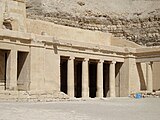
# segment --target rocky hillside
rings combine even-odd
[[[160,45],[160,0],[27,0],[27,17],[34,19],[39,19],[56,23],[56,24],[60,24],[68,26],[76,27],[84,29],[96,30],[113,33],[115,37],[120,37],[128,39],[128,40],[133,41],[139,44],[149,46],[153,46]]]

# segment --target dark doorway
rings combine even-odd
[[[60,60],[60,90],[66,94],[67,94],[67,73],[68,59],[67,58],[61,57]]]
[[[74,82],[75,86],[75,97],[78,98],[82,97],[82,61],[75,60],[74,65],[74,74],[75,84]]]
[[[109,97],[109,63],[104,63],[103,66],[103,94],[104,92],[103,96],[104,95],[103,97]]]
[[[29,90],[30,83],[29,70],[29,64],[30,66],[29,58],[28,54],[29,54],[28,52],[24,52],[18,51],[17,64],[17,82],[18,90],[20,90],[24,91]]]
[[[94,98],[96,97],[97,85],[97,63],[95,62],[90,62],[89,65],[89,97]]]
[[[4,50],[0,50],[0,90],[6,90],[7,88],[7,73],[8,63],[7,65],[8,61],[9,51]]]

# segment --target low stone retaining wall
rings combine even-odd
[[[63,93],[64,92],[54,91],[0,91],[0,101],[8,101],[23,102],[51,102],[57,100],[62,100],[69,99],[69,96]]]

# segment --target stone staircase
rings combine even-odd
[[[8,101],[23,102],[50,102],[58,100],[64,100],[69,99],[69,96],[62,92],[56,91],[0,91],[0,101]]]

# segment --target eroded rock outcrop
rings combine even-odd
[[[123,37],[131,41],[133,41],[139,44],[149,46],[153,46],[160,45],[160,0],[147,0],[149,1],[143,0],[101,0],[27,0],[27,17],[34,19],[39,19],[56,23],[56,24],[60,24],[64,25],[69,26],[92,30],[96,30],[113,33],[117,37]]]

